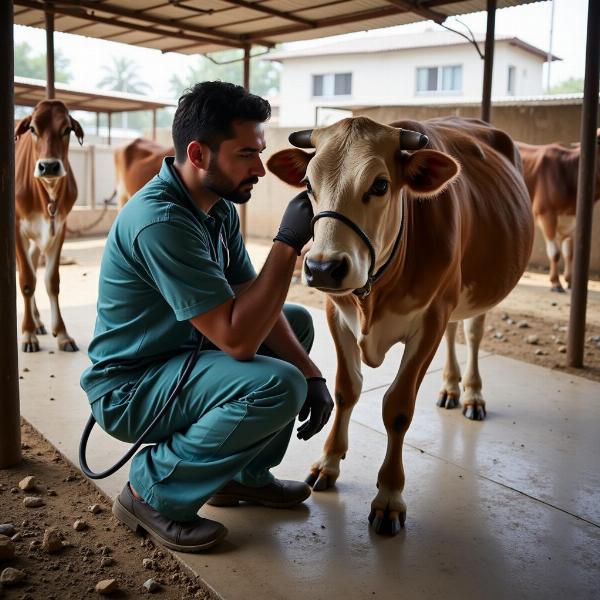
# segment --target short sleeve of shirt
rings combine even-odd
[[[228,280],[232,285],[241,284],[256,278],[256,272],[252,264],[240,232],[239,217],[234,205],[229,205],[230,214],[227,220],[227,241],[229,253],[229,265],[225,272]]]
[[[139,264],[141,276],[153,287],[158,290],[173,311],[178,321],[188,320],[215,307],[235,296],[219,264],[211,257],[209,240],[187,219],[170,218],[167,220],[155,222],[142,229],[134,239],[133,255]]]

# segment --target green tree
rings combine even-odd
[[[555,85],[550,88],[550,93],[553,94],[572,93],[583,92],[584,86],[584,80],[581,78],[574,78],[572,77]]]
[[[189,67],[187,72],[184,76],[172,75],[170,81],[171,92],[175,97],[179,97],[185,89],[198,82],[213,80],[220,80],[243,85],[243,52],[239,50],[229,50],[213,54],[213,59],[221,64],[216,64],[204,55],[199,56],[197,65]],[[280,66],[276,63],[255,58],[250,61],[250,88],[252,92],[261,95],[266,95],[278,92],[279,86]]]
[[[22,42],[15,45],[14,50],[14,72],[16,76],[27,77],[46,80],[46,54],[34,54],[31,46],[26,42]],[[65,57],[60,49],[55,49],[55,80],[58,82],[67,83],[71,80],[72,76],[69,70],[70,64],[69,59]]]

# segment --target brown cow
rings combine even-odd
[[[138,138],[117,148],[114,152],[114,159],[117,189],[118,207],[122,208],[129,198],[149,181],[155,175],[160,171],[163,158],[174,154],[174,148],[161,145],[155,142],[142,138]]]
[[[290,142],[317,150],[313,155],[294,148],[274,154],[267,166],[284,181],[297,186],[306,184],[315,206],[314,243],[306,256],[303,277],[305,283],[327,293],[327,317],[336,348],[338,364],[335,388],[336,414],[320,460],[313,465],[307,481],[318,491],[331,487],[339,475],[339,463],[348,450],[348,428],[351,412],[362,391],[361,362],[377,368],[392,345],[403,341],[405,348],[398,374],[383,398],[383,419],[388,435],[387,452],[377,480],[378,492],[371,505],[369,519],[375,531],[396,534],[405,521],[406,505],[402,496],[405,480],[402,459],[403,439],[412,419],[418,388],[446,330],[448,352],[438,406],[453,408],[458,405],[461,376],[453,345],[458,321],[464,319],[469,356],[463,383],[463,414],[473,420],[483,419],[486,414],[477,355],[484,328],[485,312],[502,300],[517,283],[526,266],[533,242],[533,220],[516,147],[506,134],[479,121],[456,118],[398,122],[389,127],[361,117],[344,120],[327,127],[291,135]],[[428,141],[430,147],[409,153],[404,150],[419,148]]]
[[[571,279],[577,190],[580,150],[579,144],[567,148],[558,144],[540,145],[532,145],[516,142],[522,158],[525,181],[530,195],[534,217],[543,235],[546,245],[546,252],[550,262],[551,291],[561,292],[565,291],[560,282],[558,268],[561,252],[564,260],[564,277],[570,289]],[[595,202],[600,198],[600,128],[598,131],[596,186]]]
[[[59,307],[59,261],[66,228],[66,219],[77,199],[77,188],[75,179],[68,161],[69,134],[73,131],[81,145],[84,134],[80,124],[70,115],[64,103],[57,100],[44,100],[37,105],[31,115],[21,120],[15,128],[15,156],[16,166],[15,187],[16,209],[16,250],[19,273],[20,287],[24,300],[24,314],[22,326],[22,350],[26,352],[36,352],[40,350],[37,336],[46,333],[35,302],[36,274],[40,254],[44,254],[46,261],[45,282],[51,305],[52,333],[56,337],[59,349],[72,352],[78,349],[74,339],[68,335]]]

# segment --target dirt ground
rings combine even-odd
[[[188,575],[168,551],[155,547],[151,541],[135,536],[112,516],[110,501],[100,493],[28,424],[22,423],[23,462],[18,466],[0,471],[0,533],[3,525],[13,524],[15,533],[8,532],[14,541],[15,558],[2,561],[2,549],[0,545],[0,574],[7,568],[14,568],[26,573],[26,578],[14,585],[0,584],[0,598],[24,600],[81,600],[87,598],[103,597],[94,588],[101,580],[116,579],[119,590],[105,596],[109,598],[143,598],[154,597],[167,600],[210,599],[210,595],[202,589],[196,580]],[[55,527],[63,545],[55,552],[49,553],[42,546],[45,531]],[[37,483],[35,489],[28,491],[19,490],[19,482],[29,476],[34,476]],[[25,497],[38,497],[44,502],[40,508],[27,508],[23,503]],[[142,586],[151,578],[160,586],[152,594]],[[73,526],[77,520],[84,520],[88,526],[77,532]],[[94,514],[89,510],[92,505],[99,505],[100,511]],[[0,544],[5,541],[0,534]]]
[[[486,314],[486,330],[481,349],[545,367],[600,381],[600,282],[589,281],[586,337],[584,357],[585,369],[575,369],[566,366],[566,344],[570,305],[570,291],[563,294],[551,292],[547,273],[525,272],[517,286],[505,300]],[[325,295],[297,282],[292,284],[288,297],[289,302],[301,303],[318,308],[325,308]],[[460,327],[457,340],[464,344],[464,337]]]

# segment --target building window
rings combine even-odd
[[[507,92],[510,96],[515,94],[516,74],[516,66],[508,66]]]
[[[462,65],[453,65],[453,66],[417,68],[417,93],[462,92]]]
[[[352,73],[328,73],[330,74],[313,75],[312,84],[312,96],[318,98],[322,98],[342,96],[350,96],[352,92]]]

